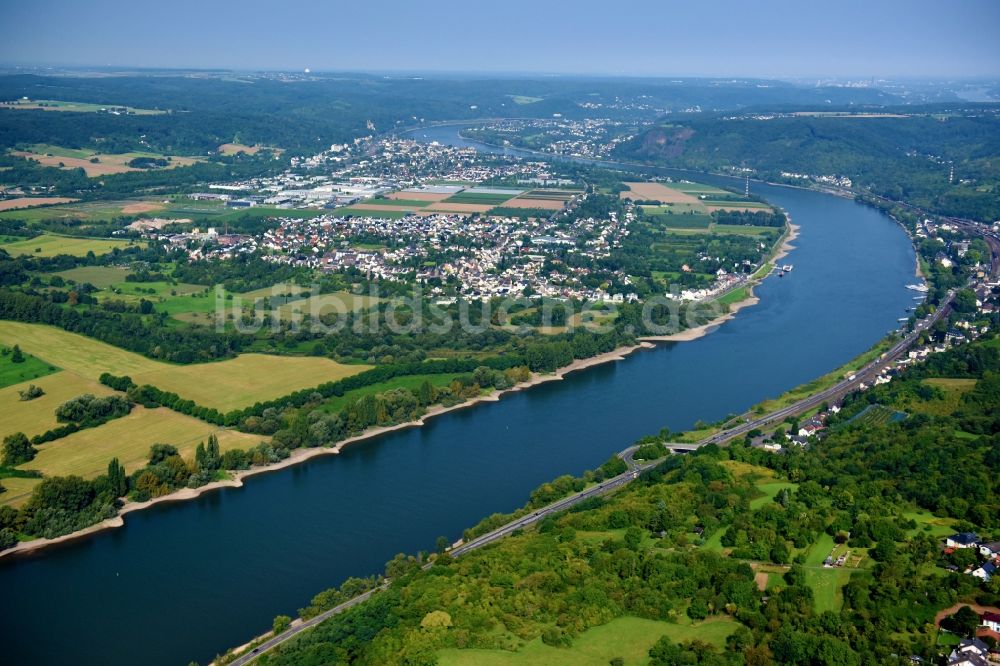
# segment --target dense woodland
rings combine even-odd
[[[782,172],[850,177],[854,186],[885,197],[923,206],[936,213],[989,221],[1000,218],[1000,199],[995,190],[1000,178],[995,157],[1000,151],[1000,119],[991,107],[973,107],[953,114],[951,107],[899,109],[905,113],[920,113],[909,118],[776,117],[763,120],[750,117],[692,119],[651,129],[618,147],[618,157],[663,165],[713,171],[750,168],[759,176],[780,182],[798,182],[782,176]],[[954,182],[949,183],[949,169],[954,164]]]

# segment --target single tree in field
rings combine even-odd
[[[127,479],[124,467],[119,462],[118,458],[114,458],[109,462],[108,469],[108,477],[110,486],[115,498],[124,496],[127,492]]]
[[[222,457],[220,451],[219,443],[217,438],[214,434],[209,436],[206,452],[205,461],[205,468],[215,470],[220,468]]]
[[[11,357],[12,363],[20,363],[24,362],[25,358],[22,351],[19,346],[15,344],[12,351]]]
[[[32,460],[37,452],[23,432],[18,432],[4,437],[2,456],[2,464],[8,467],[15,466]]]

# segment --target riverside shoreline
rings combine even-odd
[[[434,406],[418,419],[391,426],[383,426],[371,428],[328,447],[297,449],[286,459],[273,464],[231,472],[231,478],[213,482],[197,488],[184,488],[144,502],[126,502],[115,516],[75,532],[49,539],[41,538],[22,542],[0,553],[0,560],[34,553],[49,547],[73,542],[107,530],[123,527],[125,514],[146,509],[155,505],[196,499],[205,493],[225,488],[242,488],[244,479],[260,474],[279,471],[319,456],[338,454],[348,445],[378,437],[391,432],[421,426],[430,418],[486,402],[497,402],[506,393],[520,391],[551,381],[558,381],[570,373],[606,363],[618,361],[641,349],[653,349],[658,342],[687,342],[701,338],[736,316],[741,309],[757,304],[760,299],[753,294],[753,287],[767,276],[747,281],[748,298],[729,304],[728,312],[703,325],[687,329],[671,335],[640,337],[636,345],[622,347],[590,358],[577,360],[548,374],[533,374],[532,378],[507,389],[494,391],[449,407]],[[792,243],[798,236],[799,226],[792,223],[789,217],[788,230],[768,262],[776,262],[788,254],[795,247]]]
[[[651,349],[656,346],[650,342],[642,341],[635,345],[622,347],[590,358],[577,360],[548,374],[533,374],[531,378],[508,389],[494,391],[448,407],[440,405],[434,406],[418,419],[394,425],[370,428],[359,434],[348,438],[328,447],[297,449],[286,459],[273,464],[230,472],[231,478],[209,483],[197,488],[183,488],[162,496],[143,502],[126,502],[115,516],[72,533],[49,539],[43,538],[22,542],[0,553],[0,560],[35,553],[46,548],[87,538],[95,534],[125,526],[124,516],[160,504],[185,501],[197,498],[203,494],[225,488],[242,488],[244,479],[257,475],[281,470],[307,461],[315,457],[339,454],[346,446],[375,438],[394,431],[422,426],[430,419],[450,412],[471,407],[481,403],[499,401],[504,394],[520,391],[548,382],[561,380],[568,374],[591,367],[621,360],[640,349]]]
[[[712,332],[724,323],[732,319],[744,308],[757,304],[760,300],[753,292],[753,288],[768,276],[749,280],[745,286],[749,292],[747,298],[730,304],[728,312],[702,325],[686,329],[677,333],[659,336],[644,336],[638,339],[645,342],[686,342],[695,340]],[[768,262],[776,262],[785,257],[796,246],[792,243],[798,236],[799,226],[789,222],[789,228],[774,254],[769,258]]]

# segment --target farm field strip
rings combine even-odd
[[[50,257],[60,254],[68,254],[76,256],[83,256],[90,252],[97,254],[105,254],[116,248],[124,248],[134,244],[129,241],[118,239],[90,238],[61,236],[44,232],[42,235],[9,243],[0,244],[0,247],[13,256],[24,255],[33,255],[45,257]]]
[[[98,427],[81,430],[52,442],[39,445],[35,459],[19,467],[23,469],[40,471],[46,476],[63,476],[72,474],[93,478],[105,472],[110,458],[117,457],[129,474],[147,464],[150,447],[157,442],[174,445],[185,458],[193,457],[196,446],[213,434],[219,439],[220,449],[249,448],[269,438],[220,428],[166,408],[147,409],[137,405],[129,415],[108,422]]]
[[[226,411],[282,396],[297,390],[340,379],[370,369],[365,365],[343,365],[326,358],[310,357],[289,357],[260,354],[244,354],[232,359],[210,363],[175,365],[153,360],[86,337],[43,325],[6,321],[0,321],[0,343],[8,345],[18,344],[27,352],[44,358],[48,355],[54,364],[90,380],[96,380],[102,372],[130,376],[138,383],[148,383],[206,406]],[[60,350],[59,355],[53,355],[52,350]]]

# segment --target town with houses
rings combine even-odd
[[[438,298],[485,298],[526,295],[586,301],[634,301],[636,296],[585,284],[593,263],[620,247],[636,212],[630,201],[623,204],[623,214],[613,211],[600,219],[575,212],[591,195],[571,180],[553,176],[549,164],[506,157],[483,157],[473,149],[389,138],[336,146],[313,157],[294,161],[291,169],[276,177],[209,185],[206,191],[188,196],[195,202],[220,202],[231,208],[271,207],[290,210],[319,209],[322,213],[305,218],[278,215],[275,226],[255,235],[232,233],[216,228],[171,232],[160,230],[167,220],[141,220],[132,225],[150,238],[186,251],[191,259],[227,258],[259,251],[267,261],[331,272],[354,270],[371,279],[410,281],[431,285],[427,293]],[[572,267],[554,257],[564,252],[581,258]],[[616,283],[629,285],[630,277],[620,272],[612,276]],[[483,214],[504,200],[504,214]],[[425,205],[409,211],[395,202],[413,202]],[[519,206],[535,214],[544,205],[544,215],[519,214]],[[500,181],[500,187],[478,184]]]

